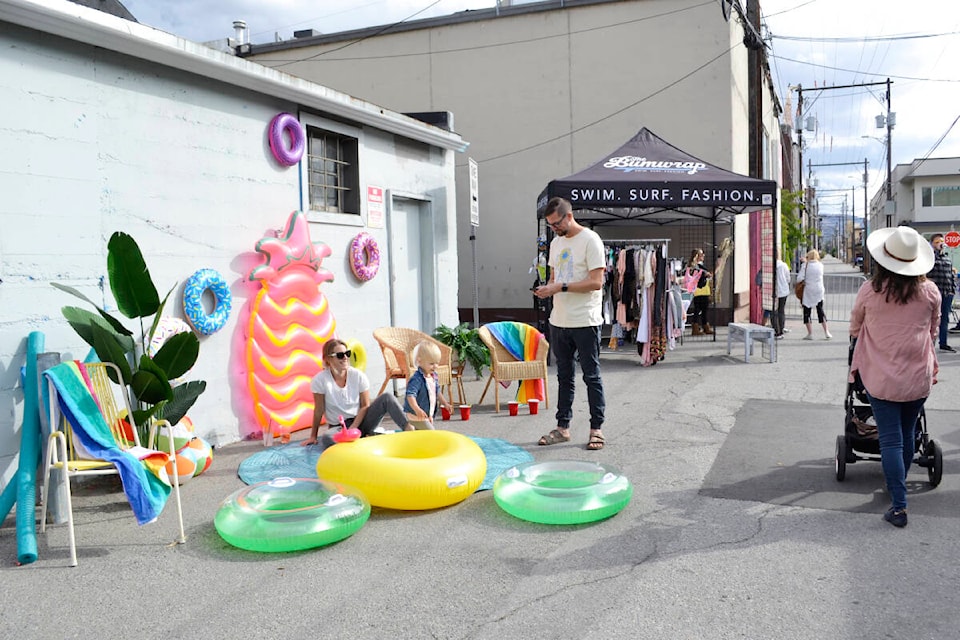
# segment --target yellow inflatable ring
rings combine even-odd
[[[417,430],[361,438],[355,442],[335,444],[324,451],[317,462],[317,474],[321,479],[350,485],[361,491],[371,505],[400,510],[425,510],[443,507],[462,501],[475,492],[483,481],[486,473],[486,458],[479,446],[469,438],[458,433],[441,430]]]
[[[346,340],[347,349],[351,351],[350,363],[353,367],[362,371],[365,371],[367,363],[367,355],[363,344],[358,340]]]

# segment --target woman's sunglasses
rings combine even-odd
[[[331,355],[336,357],[337,359],[342,360],[346,358],[350,358],[352,355],[352,350],[345,350],[347,351],[332,353]]]

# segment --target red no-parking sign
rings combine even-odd
[[[954,231],[948,231],[944,236],[944,242],[948,247],[953,248],[960,246],[960,232]]]

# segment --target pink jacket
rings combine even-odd
[[[936,286],[929,280],[921,280],[919,296],[905,305],[885,301],[885,292],[875,293],[869,280],[859,288],[850,319],[850,335],[857,339],[851,366],[851,382],[853,373],[858,370],[865,387],[871,396],[887,401],[902,402],[928,397],[939,369],[935,349],[940,319],[941,296]]]

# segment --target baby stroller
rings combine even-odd
[[[837,481],[844,481],[846,474],[846,465],[866,460],[880,461],[879,443],[872,409],[858,373],[853,381],[846,384],[844,433],[836,438],[835,471]],[[942,448],[928,435],[925,412],[921,409],[915,432],[913,464],[927,469],[929,483],[933,487],[938,486],[942,478]],[[851,364],[856,340],[851,339],[848,354],[848,368]]]

